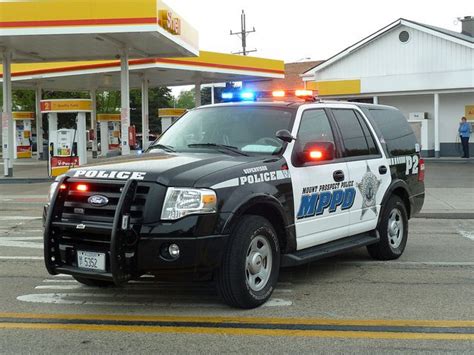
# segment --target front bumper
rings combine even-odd
[[[96,279],[109,280],[119,284],[147,273],[162,274],[185,273],[190,272],[197,274],[211,271],[220,265],[228,236],[216,233],[223,224],[221,220],[226,218],[226,214],[191,215],[172,222],[164,222],[144,223],[129,217],[134,211],[132,203],[137,189],[136,182],[129,180],[121,190],[119,202],[114,209],[113,222],[96,222],[85,213],[83,220],[76,220],[62,217],[64,202],[69,193],[67,189],[61,191],[57,190],[50,205],[44,207],[44,248],[46,269],[52,274],[62,273]],[[78,251],[105,253],[105,271],[92,271],[78,267]],[[178,257],[174,259],[164,253],[171,243],[178,245],[180,252]]]

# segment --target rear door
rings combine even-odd
[[[353,187],[348,186],[343,187],[347,181],[348,173],[347,165],[342,156],[336,143],[336,159],[329,161],[318,161],[302,164],[295,159],[295,154],[309,142],[330,142],[337,143],[337,138],[335,134],[331,120],[326,109],[316,105],[299,112],[297,116],[292,134],[298,139],[291,143],[285,153],[291,175],[295,208],[295,224],[298,250],[331,241],[348,235],[349,216],[348,211],[352,205],[355,191]]]
[[[353,207],[349,210],[349,234],[352,235],[372,230],[376,227],[383,197],[391,182],[390,165],[383,153],[382,148],[375,138],[375,134],[361,111],[354,107],[331,108],[331,112],[338,128],[342,142],[342,154],[347,163],[349,178],[356,190],[356,194]]]

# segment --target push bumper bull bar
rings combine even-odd
[[[57,188],[52,197],[46,217],[44,228],[44,258],[46,267],[48,272],[53,275],[60,273],[70,274],[89,278],[113,281],[117,286],[131,279],[134,275],[129,260],[127,261],[126,249],[127,245],[126,241],[132,231],[130,221],[130,211],[137,189],[138,184],[137,180],[127,180],[122,190],[115,212],[111,230],[110,249],[110,272],[105,273],[85,270],[72,266],[62,264],[59,247],[59,235],[57,235],[53,227],[54,222],[59,220],[61,215],[60,210],[64,205],[65,198],[69,192],[71,185],[67,183],[69,177],[60,178],[58,186],[65,184],[67,189]]]

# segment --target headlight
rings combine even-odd
[[[216,213],[217,199],[215,192],[211,190],[205,189],[177,188],[168,188],[163,206],[161,217],[162,220],[175,220],[190,214],[199,214]]]

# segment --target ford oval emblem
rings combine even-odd
[[[93,195],[88,198],[88,203],[93,206],[97,207],[101,207],[107,205],[109,202],[108,198],[102,195]]]

